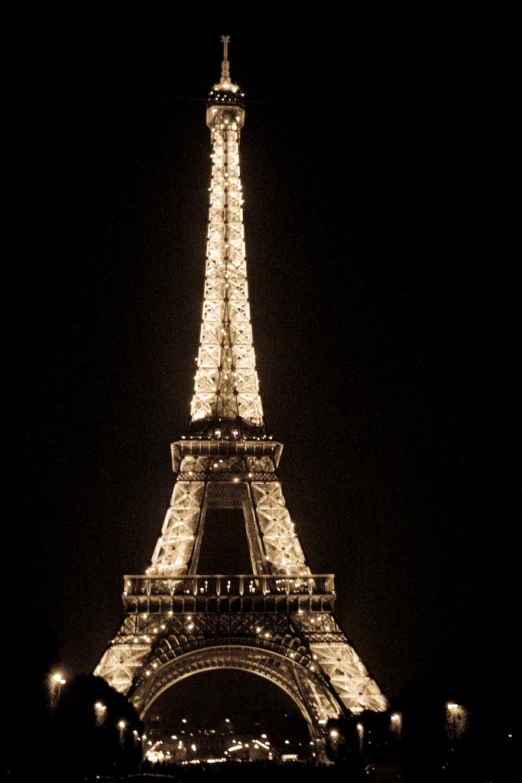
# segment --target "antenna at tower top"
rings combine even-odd
[[[229,36],[221,36],[221,41],[224,45],[224,55],[223,57],[224,61],[228,61],[228,44],[230,41],[231,37]]]
[[[234,93],[238,92],[239,86],[233,83],[230,76],[228,56],[228,45],[232,37],[228,35],[224,35],[219,39],[223,45],[223,57],[221,71],[221,76],[219,84],[214,85],[213,89],[216,90]]]
[[[220,40],[223,44],[223,57],[221,73],[221,83],[225,83],[230,81],[229,65],[228,58],[228,45],[230,41],[230,36],[223,35]]]

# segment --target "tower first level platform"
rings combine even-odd
[[[286,505],[277,468],[283,445],[270,439],[205,439],[199,437],[183,439],[172,445],[173,465],[177,473],[171,502],[147,574],[125,576],[123,598],[126,618],[94,672],[127,696],[143,716],[160,693],[190,674],[216,668],[238,668],[258,674],[281,686],[301,709],[315,742],[323,744],[326,722],[346,712],[356,714],[364,710],[385,711],[388,703],[345,635],[335,616],[335,591],[333,574],[311,574]],[[242,510],[252,567],[251,574],[198,574],[198,564],[207,513],[210,508]]]

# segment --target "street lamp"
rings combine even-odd
[[[124,731],[126,727],[126,721],[122,720],[120,720],[117,725],[119,730],[119,740],[121,745],[123,745],[124,741]]]
[[[57,672],[50,675],[50,702],[51,710],[54,710],[57,706],[59,702],[61,694],[61,688],[66,682],[61,673]]]
[[[402,738],[401,737],[402,731],[402,716],[399,712],[395,712],[390,715],[390,726],[392,734],[398,739]]]
[[[338,753],[339,739],[339,732],[336,728],[329,731],[330,744],[331,751],[335,757],[336,758]]]
[[[450,739],[455,740],[460,739],[466,730],[467,720],[469,714],[465,707],[455,702],[446,702],[446,731]]]
[[[361,723],[357,723],[356,727],[358,738],[358,742],[359,752],[362,752],[364,743],[364,725]]]
[[[97,701],[94,706],[96,725],[99,726],[103,723],[106,717],[107,711],[107,706],[100,701]]]

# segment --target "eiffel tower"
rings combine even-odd
[[[142,718],[161,693],[191,674],[216,669],[239,669],[264,677],[286,691],[305,717],[319,756],[323,755],[327,720],[368,710],[386,711],[387,701],[345,635],[334,613],[334,574],[311,574],[283,496],[278,470],[283,445],[266,432],[253,347],[245,253],[239,149],[240,133],[245,117],[242,91],[230,78],[228,55],[229,36],[222,36],[223,57],[220,81],[209,91],[205,118],[211,134],[211,181],[204,302],[190,423],[185,435],[172,444],[172,463],[176,476],[171,502],[146,574],[124,576],[124,618],[121,627],[108,646],[94,672],[129,699]],[[197,574],[205,526],[215,509],[242,509],[252,570],[251,574]]]

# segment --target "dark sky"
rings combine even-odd
[[[173,486],[168,446],[187,426],[202,303],[210,162],[204,98],[220,74],[220,34],[231,31],[231,73],[246,92],[246,119],[241,146],[247,258],[258,369],[269,432],[286,445],[280,467],[286,499],[312,571],[336,573],[339,616],[348,635],[388,697],[428,677],[463,674],[510,681],[520,663],[513,632],[519,604],[519,508],[515,501],[515,432],[519,409],[514,390],[518,365],[519,157],[514,45],[489,33],[488,46],[472,35],[388,35],[386,31],[299,37],[218,28],[182,37],[104,40],[72,35],[66,40],[20,36],[5,97],[4,192],[9,205],[4,275],[5,484],[3,504],[3,570],[12,594],[25,595],[56,629],[67,675],[91,671],[122,620],[122,575],[143,572],[150,560]]]

